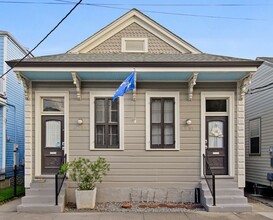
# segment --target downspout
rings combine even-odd
[[[10,107],[13,107],[14,109],[14,137],[13,152],[14,152],[13,163],[14,165],[20,165],[18,164],[17,164],[18,154],[18,147],[15,148],[16,145],[15,145],[17,142],[17,137],[16,126],[17,128],[16,124],[17,126],[16,121],[16,106],[8,103],[6,104]]]

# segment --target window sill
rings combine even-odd
[[[120,149],[115,149],[111,148],[113,149],[109,148],[90,148],[90,151],[124,151],[124,149],[118,148]]]
[[[259,153],[253,153],[249,154],[249,156],[261,156],[261,154]]]
[[[146,149],[146,151],[178,151],[181,149],[175,149],[177,148],[173,149],[168,148],[162,149],[164,148],[156,149],[152,149],[148,148],[150,149]]]

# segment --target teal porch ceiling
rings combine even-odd
[[[137,72],[137,80],[140,81],[188,81],[193,73],[190,72]],[[131,72],[76,72],[82,81],[123,81]],[[21,74],[27,78],[32,81],[73,81],[72,77],[71,72],[21,72]],[[245,72],[200,72],[197,78],[197,81],[237,81],[241,79],[248,74]]]

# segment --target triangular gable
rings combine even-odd
[[[173,53],[187,53],[198,54],[202,52],[200,51],[162,26],[137,10],[133,9],[127,13],[116,20],[101,30],[67,52],[70,53],[89,53],[95,52],[94,49],[99,47],[103,43],[127,28],[127,29],[135,25],[144,30],[145,30],[157,38],[161,41],[161,46],[163,41],[166,47],[167,44],[169,47],[168,49],[172,48],[172,50],[177,51]]]

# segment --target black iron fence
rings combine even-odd
[[[22,196],[25,194],[24,181],[24,166],[15,166],[11,167],[7,167],[4,169],[0,170],[0,202],[16,197]]]
[[[213,206],[217,205],[216,204],[216,200],[215,185],[215,175],[211,169],[206,156],[207,155],[203,154],[203,173],[208,186],[210,191],[213,198]]]
[[[60,172],[59,170],[59,172],[55,174],[55,204],[57,207],[58,203],[58,198],[63,185],[64,181],[66,177],[66,171],[64,172]],[[67,161],[67,155],[65,154],[63,158],[63,163],[64,165]]]

